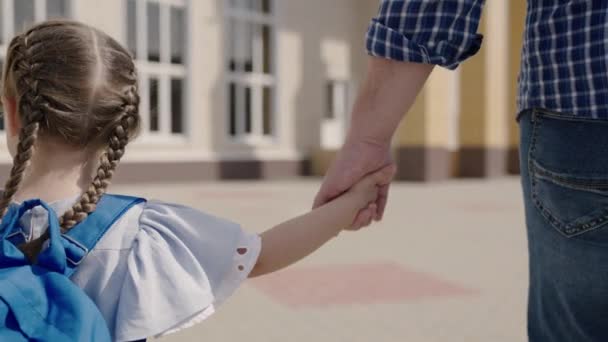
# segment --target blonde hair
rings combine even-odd
[[[13,38],[9,46],[2,78],[2,92],[6,98],[15,98],[21,125],[16,153],[10,175],[6,183],[0,205],[0,213],[4,215],[18,188],[34,151],[35,142],[42,136],[52,137],[76,147],[94,147],[103,149],[98,168],[90,185],[73,207],[64,213],[60,219],[62,230],[67,231],[94,211],[97,203],[108,187],[114,172],[125,150],[125,146],[138,130],[140,120],[138,110],[139,99],[135,66],[131,54],[116,41],[104,33],[81,23],[70,21],[46,21]],[[48,236],[46,234],[38,239],[26,244],[22,248],[31,259],[35,256]]]

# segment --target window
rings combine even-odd
[[[348,81],[331,80],[326,85],[326,104],[325,113],[321,129],[321,144],[323,148],[332,149],[336,149],[341,146],[345,137],[352,100],[351,94],[353,93],[352,89],[353,85]]]
[[[273,0],[225,0],[227,17],[226,29],[227,60],[226,65],[227,71],[228,135],[237,138],[251,138],[256,139],[269,137],[275,135],[275,114],[275,88],[276,80],[274,68],[275,64],[274,55],[274,27]]]
[[[325,115],[326,119],[340,119],[346,117],[349,103],[348,98],[348,90],[349,86],[346,81],[329,81],[326,86],[326,108]]]
[[[35,23],[48,19],[70,17],[70,0],[0,0],[0,71],[6,56],[6,51],[10,42],[14,35],[24,31]],[[0,130],[4,129],[3,120],[0,120]]]
[[[141,97],[140,110],[144,135],[163,137],[181,135],[185,134],[186,96],[187,54],[186,50],[187,38],[186,0],[126,0],[126,29],[126,36],[127,46],[135,57],[140,79],[140,93]]]

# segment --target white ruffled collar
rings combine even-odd
[[[20,224],[23,230],[22,232],[27,242],[42,235],[46,230],[48,226],[48,217],[46,209],[39,206],[27,211],[20,219]],[[76,194],[75,196],[55,201],[47,204],[53,209],[57,215],[60,215],[73,206],[80,196]],[[20,205],[22,202],[13,201],[12,205]]]

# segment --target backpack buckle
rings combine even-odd
[[[26,242],[27,241],[27,237],[23,230],[19,229],[11,233],[6,236],[6,239],[16,246],[20,245]]]
[[[65,248],[65,252],[67,261],[71,263],[72,265],[77,266],[80,264],[89,252],[88,248],[87,248],[82,244],[75,239],[66,234],[62,234],[62,241]]]

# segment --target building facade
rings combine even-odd
[[[163,0],[0,0],[0,62],[12,36],[35,22],[51,18],[65,17],[90,24],[108,33],[126,46],[135,56],[139,73],[143,127],[141,135],[129,148],[117,176],[120,181],[158,181],[293,177],[308,174],[322,174],[344,138],[349,113],[357,88],[365,74],[364,36],[370,19],[377,11],[377,0]],[[456,176],[490,176],[502,174],[515,167],[510,163],[516,143],[514,116],[514,82],[519,59],[520,24],[523,20],[523,5],[510,2],[489,2],[482,28],[487,37],[481,53],[455,72],[439,70],[434,73],[395,137],[395,157],[400,166],[400,179],[433,180]],[[0,144],[0,164],[3,176],[8,173],[10,158],[4,144]]]

